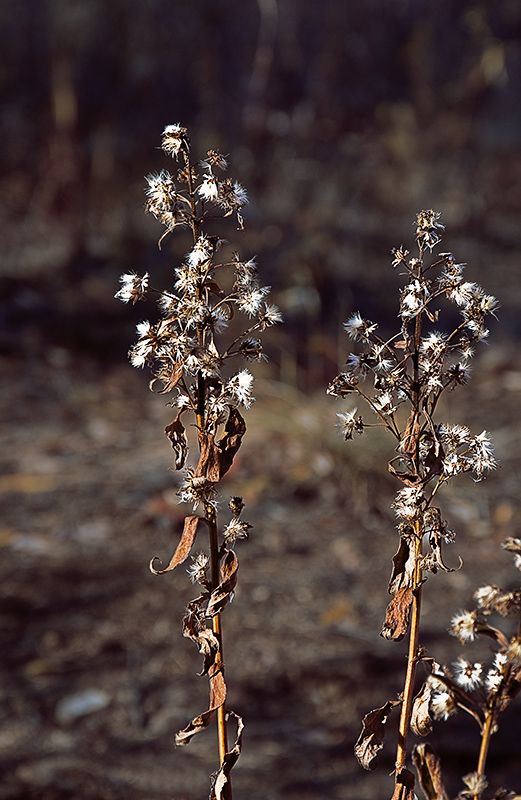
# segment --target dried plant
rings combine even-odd
[[[254,399],[252,395],[253,375],[245,368],[225,378],[225,363],[234,360],[258,361],[265,358],[259,333],[282,319],[277,307],[266,302],[270,287],[260,286],[255,260],[242,260],[236,252],[230,261],[218,263],[217,254],[223,240],[202,230],[205,220],[235,215],[240,230],[243,226],[242,210],[248,199],[240,183],[219,176],[227,167],[226,158],[212,150],[199,165],[201,176],[196,174],[187,130],[178,124],[165,127],[162,142],[163,151],[182,163],[175,177],[165,170],[147,177],[147,210],[167,228],[159,243],[178,226],[190,229],[194,245],[176,271],[174,288],[160,292],[149,287],[149,275],[123,274],[117,297],[125,303],[141,301],[151,292],[157,294],[162,317],[158,323],[142,322],[137,326],[138,340],[128,353],[134,367],[150,367],[154,376],[149,387],[163,394],[176,393],[170,405],[176,409],[173,421],[164,429],[175,452],[175,469],[186,471],[178,493],[180,501],[192,504],[194,513],[185,518],[182,537],[168,565],[162,568],[159,559],[153,558],[149,566],[156,576],[172,571],[189,557],[202,523],[209,533],[208,549],[193,556],[188,575],[201,587],[199,595],[189,603],[183,623],[183,634],[194,641],[203,657],[202,675],[208,675],[210,690],[209,707],[176,734],[176,744],[185,745],[217,715],[220,769],[212,775],[211,798],[232,798],[230,771],[240,755],[243,724],[241,718],[226,709],[226,697],[221,614],[232,597],[237,579],[238,560],[234,550],[236,541],[247,536],[250,525],[241,518],[244,505],[241,497],[230,498],[231,518],[219,533],[217,518],[219,481],[229,470],[247,429],[239,407],[249,408]],[[185,417],[194,420],[198,438],[198,463],[187,468],[188,446]],[[246,328],[238,336],[223,336],[236,309],[250,319]],[[228,748],[227,721],[232,715],[237,723],[235,746]],[[233,272],[233,284],[226,292],[219,277],[226,267]]]
[[[395,769],[395,785],[393,800],[414,798],[414,775],[407,767],[407,737],[411,722],[415,676],[422,653],[419,642],[422,590],[429,573],[454,571],[444,563],[442,547],[456,539],[435,502],[442,486],[460,473],[471,472],[477,481],[496,466],[489,434],[485,431],[476,435],[463,425],[446,423],[437,419],[438,404],[443,392],[468,383],[475,345],[489,337],[484,319],[498,308],[498,302],[474,282],[464,281],[464,267],[450,252],[432,256],[433,249],[438,246],[444,229],[438,213],[429,210],[419,213],[416,220],[416,238],[418,257],[408,259],[409,253],[402,247],[393,251],[393,267],[403,270],[407,283],[400,293],[400,330],[389,338],[379,336],[377,324],[355,313],[345,325],[348,335],[361,346],[347,358],[346,371],[336,377],[327,390],[329,394],[342,398],[349,396],[360,397],[369,408],[376,421],[368,422],[354,409],[339,413],[340,426],[346,440],[374,426],[384,427],[396,441],[396,456],[389,461],[388,469],[402,484],[393,505],[398,520],[399,544],[394,558],[389,588],[392,599],[388,606],[381,634],[386,639],[400,641],[409,631],[409,650],[403,693],[398,699],[370,712],[364,719],[362,732],[355,746],[356,757],[365,769],[375,769],[383,743],[384,726],[393,708],[401,706]],[[440,319],[440,303],[444,298],[455,305],[462,319],[448,332]],[[415,716],[416,733],[422,727]],[[443,794],[429,795],[429,800]]]
[[[521,588],[513,591],[505,591],[494,585],[485,585],[474,593],[476,609],[460,612],[453,617],[449,631],[463,644],[472,643],[478,636],[488,636],[496,646],[491,663],[487,667],[479,661],[472,663],[461,655],[450,668],[441,666],[432,659],[423,659],[430,672],[414,702],[411,725],[417,735],[424,735],[432,729],[432,719],[446,721],[461,708],[474,718],[479,726],[481,742],[475,771],[463,777],[466,788],[459,793],[457,800],[480,800],[487,783],[485,768],[492,734],[497,731],[499,717],[521,690]],[[429,800],[445,797],[439,760],[431,749],[426,751],[426,745],[415,746],[413,755],[422,788]],[[490,625],[489,618],[494,612],[502,617],[516,616],[517,625],[510,638],[499,628]],[[503,544],[504,548],[514,553],[515,564],[521,571],[521,539],[509,538]],[[512,799],[514,794],[502,790],[495,798]],[[434,784],[439,787],[438,795],[429,790]]]

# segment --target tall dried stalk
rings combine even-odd
[[[175,452],[175,468],[186,473],[178,493],[180,501],[192,504],[194,513],[185,518],[181,539],[168,565],[163,568],[155,557],[149,565],[155,575],[168,573],[187,560],[202,522],[208,533],[208,549],[193,556],[189,571],[192,581],[202,587],[198,596],[189,603],[183,623],[183,634],[194,641],[203,657],[203,673],[209,678],[210,706],[176,734],[176,745],[186,744],[217,716],[219,768],[212,776],[211,798],[230,800],[232,795],[230,771],[240,755],[243,723],[239,717],[226,709],[226,688],[222,634],[222,611],[233,594],[237,579],[238,560],[234,550],[236,540],[246,537],[251,526],[240,517],[245,503],[237,496],[228,502],[232,517],[219,532],[217,492],[218,483],[230,468],[247,427],[238,408],[251,406],[253,377],[246,368],[225,377],[226,362],[239,358],[254,362],[265,358],[258,333],[281,320],[279,310],[265,301],[270,289],[260,285],[255,260],[242,260],[237,252],[227,262],[217,262],[217,255],[223,240],[202,230],[206,219],[235,215],[239,229],[243,229],[242,208],[248,202],[244,189],[235,181],[219,176],[228,167],[225,157],[211,150],[199,165],[203,176],[198,176],[191,158],[191,144],[185,127],[170,124],[163,133],[162,149],[183,163],[175,177],[165,170],[147,177],[147,209],[167,228],[158,243],[179,226],[192,232],[192,247],[181,265],[176,268],[174,289],[163,292],[149,287],[149,275],[126,274],[121,277],[121,288],[115,296],[127,303],[144,299],[151,291],[157,294],[162,317],[156,325],[145,321],[136,326],[139,338],[128,354],[135,367],[150,366],[154,376],[149,387],[163,394],[176,394],[169,404],[175,409],[174,420],[164,429]],[[188,443],[183,416],[193,417],[198,437],[198,464],[187,468]],[[226,339],[225,333],[236,309],[250,319],[245,330]],[[221,286],[219,275],[226,267],[233,271],[234,283],[227,293]],[[227,723],[232,715],[238,724],[234,747],[228,748]]]
[[[403,271],[407,283],[400,293],[400,331],[389,337],[380,337],[376,323],[354,314],[345,326],[350,337],[361,344],[361,352],[350,353],[344,371],[329,386],[328,393],[338,397],[359,396],[376,416],[376,422],[366,422],[356,409],[339,413],[340,425],[347,440],[373,426],[385,427],[395,439],[397,455],[389,462],[388,469],[402,484],[393,505],[398,518],[399,546],[394,558],[389,590],[392,596],[382,630],[383,638],[399,641],[409,632],[408,660],[403,692],[398,699],[370,712],[365,718],[355,752],[363,768],[374,769],[383,741],[385,723],[393,708],[401,705],[393,800],[413,800],[415,780],[413,773],[407,768],[408,732],[411,725],[417,734],[422,727],[415,713],[414,688],[417,665],[422,658],[419,642],[421,626],[421,594],[428,573],[454,571],[444,564],[441,547],[455,538],[434,502],[441,487],[455,475],[471,471],[477,480],[496,465],[487,431],[475,436],[464,426],[439,422],[436,417],[440,398],[445,391],[468,383],[474,346],[489,336],[484,321],[497,307],[497,301],[476,284],[463,279],[464,264],[459,264],[451,253],[442,253],[428,262],[426,257],[440,242],[443,229],[438,214],[429,209],[418,214],[416,222],[418,257],[408,259],[409,253],[402,248],[394,250],[393,266]],[[444,298],[455,304],[462,320],[448,334],[440,322],[440,303]],[[370,380],[373,385],[368,390],[364,387]],[[425,540],[429,543],[425,552],[422,546]]]

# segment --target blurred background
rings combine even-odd
[[[240,458],[222,491],[245,496],[254,526],[250,541],[240,545],[241,587],[226,619],[231,705],[246,718],[245,751],[235,772],[237,798],[379,798],[391,793],[392,731],[380,772],[366,776],[354,762],[352,750],[364,713],[400,691],[405,649],[378,639],[395,539],[390,503],[396,487],[386,473],[390,445],[378,436],[345,445],[334,427],[338,405],[324,397],[324,388],[341,367],[349,346],[341,324],[355,310],[394,328],[401,278],[390,268],[391,248],[403,244],[413,252],[414,217],[424,207],[438,210],[447,229],[442,248],[468,264],[467,275],[500,299],[500,318],[476,363],[471,388],[445,405],[450,420],[492,430],[503,469],[478,488],[465,480],[445,497],[466,569],[451,576],[437,576],[426,602],[426,645],[439,660],[460,655],[444,634],[452,613],[469,602],[477,581],[516,583],[516,572],[497,544],[520,529],[520,419],[521,9],[518,0],[191,0],[0,0],[0,412],[0,521],[2,621],[0,799],[131,798],[195,800],[207,791],[207,775],[216,765],[211,731],[180,752],[172,748],[173,733],[206,706],[206,681],[196,679],[198,656],[181,637],[181,615],[191,592],[187,575],[151,577],[147,561],[174,548],[185,511],[177,505],[171,451],[161,429],[171,420],[163,399],[148,394],[147,377],[126,365],[136,323],[154,313],[140,305],[130,309],[113,299],[121,272],[150,272],[153,284],[167,287],[173,267],[190,247],[188,234],[170,235],[159,252],[160,225],[144,213],[144,175],[171,166],[159,148],[164,125],[179,122],[189,129],[196,158],[213,148],[230,155],[230,174],[246,187],[250,200],[242,233],[228,220],[221,232],[246,258],[254,255],[286,322],[264,337],[271,361],[258,370],[257,398]],[[473,769],[477,730],[459,717],[438,734],[452,795],[461,789],[460,775]],[[521,725],[513,710],[491,747],[491,786],[521,789],[518,747]],[[367,596],[367,582],[382,589]]]

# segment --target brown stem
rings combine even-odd
[[[401,709],[396,760],[396,773],[397,777],[405,765],[407,753],[407,737],[412,709],[415,674],[418,661],[418,647],[421,604],[421,577],[419,564],[421,553],[422,538],[421,534],[422,528],[421,522],[415,521],[415,564],[414,587],[409,642],[408,661]]]
[[[210,547],[211,587],[213,591],[220,584],[220,565],[216,517],[215,510],[212,506],[208,506],[206,510],[209,531]],[[227,738],[226,710],[224,702],[217,710],[218,741],[220,765],[222,766],[228,747]],[[219,650],[216,657],[216,666],[220,665],[224,668],[222,637],[221,615],[218,613],[212,618],[213,631],[219,643]],[[231,783],[229,789],[231,799]]]
[[[489,747],[494,725],[495,711],[494,707],[487,709],[487,710],[481,736],[481,743],[476,772],[480,777],[484,777],[485,773],[485,769],[488,752]],[[473,796],[473,800],[480,800],[481,796],[481,791],[477,791]]]
[[[205,509],[208,528],[209,532],[210,560],[211,592],[220,584],[220,562],[216,514],[215,509],[212,505],[208,504]],[[226,714],[226,707],[224,702],[217,710],[217,730],[220,767],[222,766],[228,748]],[[204,426],[204,415],[205,381],[200,372],[198,378],[198,398],[197,421],[200,439],[205,435]],[[221,616],[218,612],[212,619],[212,628],[218,642],[219,648],[215,660],[216,667],[224,669]],[[229,775],[226,785],[226,800],[232,800],[231,779]]]
[[[211,590],[215,590],[220,582],[220,560],[218,538],[217,522],[215,509],[211,504],[207,504],[205,510],[209,533]],[[197,402],[196,415],[199,438],[200,442],[206,434],[205,427],[206,380],[199,370],[197,377]],[[225,701],[217,710],[217,726],[219,761],[221,768],[228,749],[226,714],[226,706]],[[185,153],[185,160],[188,176],[189,193],[192,212],[192,220],[191,224],[194,244],[197,243],[200,231],[200,221],[197,217],[196,199],[193,184],[190,160],[188,153]],[[215,666],[224,670],[224,663],[222,637],[221,615],[217,613],[212,619],[212,628],[219,647],[215,660]],[[229,775],[222,795],[227,800],[232,800],[232,790],[231,779]],[[203,329],[198,327],[198,340],[200,345],[204,344]],[[201,290],[199,286],[198,291],[200,300]]]

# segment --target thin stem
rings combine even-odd
[[[220,564],[216,516],[215,510],[212,506],[208,506],[206,510],[206,517],[208,522],[210,545],[211,586],[213,591],[218,586],[220,581],[219,568]],[[225,755],[228,749],[227,736],[226,714],[225,703],[223,703],[217,710],[218,741],[220,765],[222,766]],[[212,619],[213,631],[219,644],[219,651],[217,654],[215,664],[224,666],[222,639],[221,614],[217,613]],[[230,793],[229,797],[231,798],[231,784],[229,785]]]
[[[204,508],[209,532],[210,560],[211,591],[215,590],[220,582],[220,561],[216,513],[214,507],[209,504]],[[228,748],[226,714],[226,707],[224,702],[217,710],[217,730],[220,767],[222,765]],[[205,394],[205,379],[199,371],[197,383],[198,392],[196,417],[200,440],[205,435],[204,426]],[[212,626],[213,632],[218,642],[219,648],[215,660],[215,667],[224,668],[221,616],[218,612],[212,619]],[[226,800],[232,800],[231,778],[229,775],[226,785]]]
[[[418,656],[418,647],[421,604],[421,586],[420,561],[422,540],[421,531],[421,522],[415,521],[415,568],[413,598],[409,642],[407,671],[405,680],[398,737],[396,764],[396,775],[397,777],[405,765],[407,753],[407,737],[412,709],[414,685]]]
[[[476,772],[480,777],[484,777],[485,773],[485,768],[489,747],[494,725],[495,711],[494,707],[487,709],[481,737],[481,743]],[[482,792],[479,790],[473,794],[473,800],[480,800]]]

